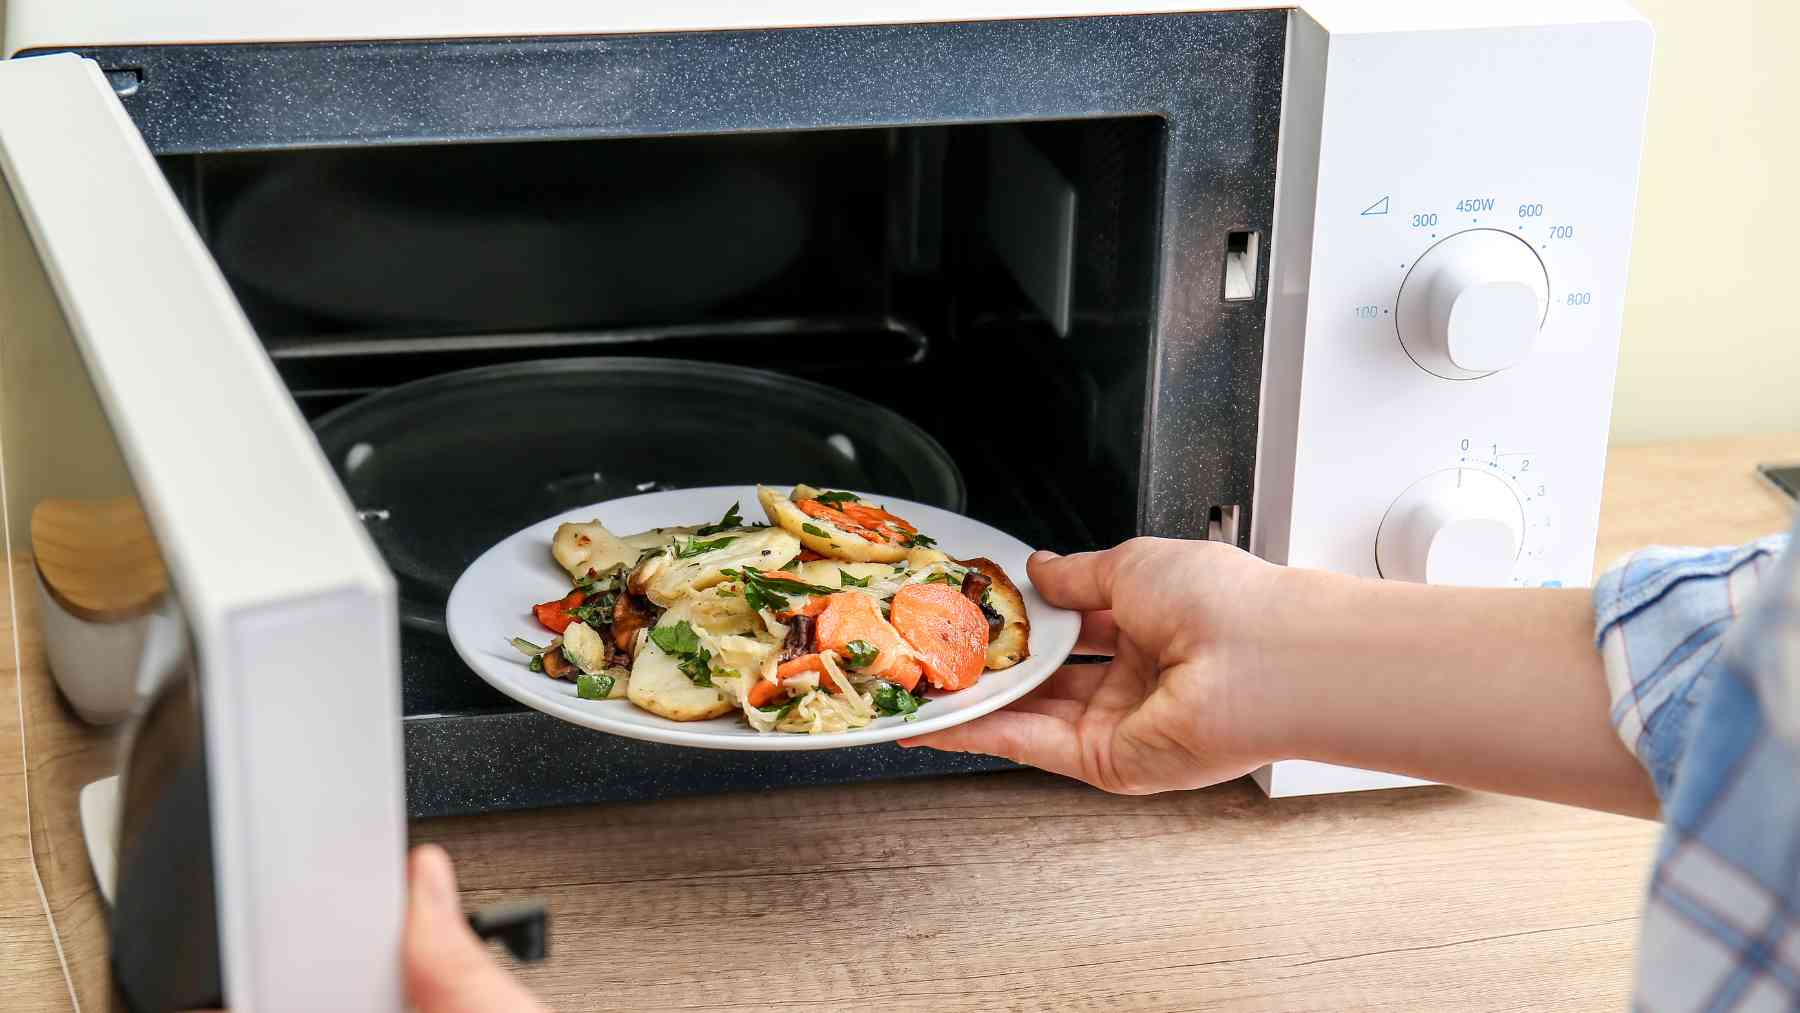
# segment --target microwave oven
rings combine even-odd
[[[796,754],[707,753],[593,735],[510,703],[468,673],[442,636],[441,597],[474,554],[524,522],[625,491],[807,477],[942,503],[1059,551],[1094,548],[1138,534],[1227,540],[1276,562],[1392,579],[1519,586],[1584,585],[1591,573],[1653,39],[1642,17],[1614,0],[1440,3],[944,0],[909,5],[685,2],[628,9],[555,0],[447,7],[408,0],[323,0],[305,5],[118,5],[95,0],[10,0],[0,75],[0,429],[9,561],[32,583],[30,518],[46,502],[134,502],[147,518],[168,582],[113,666],[137,699],[118,812],[113,966],[128,1000],[145,1009],[225,997],[236,1009],[399,1008],[395,953],[406,817],[995,768],[997,762],[881,747]],[[770,452],[772,420],[731,395],[763,384],[838,403],[845,432]],[[1274,795],[1398,785],[1404,778],[1289,760],[1256,775]],[[146,925],[173,895],[217,915],[179,960]],[[553,387],[572,373],[609,386],[607,400]],[[587,435],[558,446],[557,418]]]

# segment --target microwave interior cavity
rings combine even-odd
[[[744,365],[811,379],[899,412],[940,442],[960,468],[975,515],[1007,519],[1023,536],[1066,551],[1116,541],[1134,534],[1152,337],[1164,120],[1140,116],[1084,120],[645,138],[386,146],[165,156],[162,163],[291,390],[309,418],[395,385],[471,367],[561,357],[650,356]],[[745,406],[747,421],[779,405]]]

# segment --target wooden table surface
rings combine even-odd
[[[553,910],[552,959],[521,974],[558,1009],[751,1010],[783,1005],[835,1011],[878,1002],[886,1009],[1587,1010],[1623,1008],[1653,823],[1441,787],[1270,802],[1245,779],[1196,793],[1120,798],[1033,771],[956,778],[433,820],[414,825],[414,840],[440,842],[456,857],[471,904],[530,894],[548,899]],[[19,667],[7,652],[0,684],[0,934],[0,1009],[111,1009],[102,911],[78,831],[76,791],[111,770],[116,734],[84,727],[54,693],[42,663],[28,563],[13,570]],[[1614,448],[1609,468],[1599,558],[1603,563],[1642,543],[1733,543],[1786,527],[1787,507],[1750,477],[1754,461],[1800,457],[1799,435]]]

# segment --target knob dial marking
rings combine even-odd
[[[1503,586],[1509,582],[1524,544],[1525,515],[1516,493],[1504,480],[1484,470],[1458,466],[1428,475],[1407,488],[1386,512],[1376,537],[1376,568],[1383,578],[1452,586]]]
[[[1417,259],[1402,282],[1395,309],[1396,330],[1405,352],[1424,370],[1447,380],[1477,379],[1519,364],[1530,355],[1549,307],[1549,281],[1542,262],[1528,244],[1512,234],[1493,229],[1472,229],[1442,239]]]

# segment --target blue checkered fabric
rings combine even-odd
[[[1665,827],[1648,890],[1639,943],[1635,1008],[1655,1012],[1800,1010],[1800,565],[1783,534],[1738,547],[1705,550],[1653,548],[1634,554],[1603,576],[1594,589],[1597,634],[1613,702],[1612,717],[1619,736],[1649,771],[1662,802]]]

